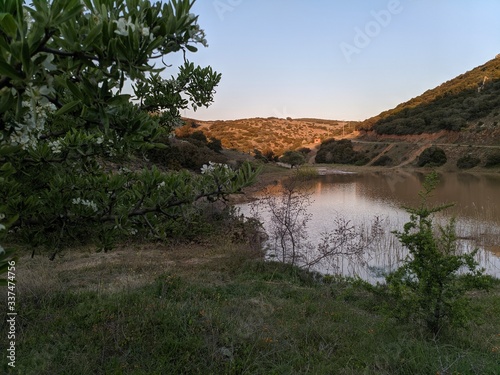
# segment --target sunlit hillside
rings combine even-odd
[[[187,125],[177,130],[177,135],[184,135],[197,131],[202,131],[207,137],[220,139],[224,148],[233,149],[244,152],[252,152],[257,149],[262,152],[271,151],[278,155],[287,150],[294,150],[304,147],[309,147],[317,145],[326,139],[334,137],[353,137],[357,135],[356,129],[359,123],[352,121],[346,121],[311,119],[293,119],[289,118],[285,119],[272,117],[268,118],[255,118],[224,121],[202,121],[185,119]]]

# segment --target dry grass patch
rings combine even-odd
[[[124,245],[111,252],[106,253],[102,252],[98,253],[89,248],[75,248],[52,261],[42,256],[21,256],[18,261],[17,288],[19,294],[25,294],[29,296],[44,296],[58,291],[89,292],[97,292],[103,294],[113,293],[136,289],[152,283],[161,275],[168,273],[175,273],[184,277],[195,278],[202,278],[209,273],[224,271],[233,264],[241,262],[243,257],[250,256],[259,256],[242,244],[233,244],[229,239],[223,239],[217,247],[212,244],[148,244]]]

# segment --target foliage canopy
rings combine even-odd
[[[221,76],[210,67],[195,66],[186,56],[200,44],[207,46],[204,32],[198,24],[198,17],[189,12],[194,2],[187,0],[174,0],[164,3],[145,0],[36,0],[32,2],[6,1],[0,2],[0,174],[0,229],[9,229],[19,239],[36,248],[41,246],[50,250],[53,257],[62,247],[75,242],[91,242],[103,249],[110,249],[116,240],[139,232],[162,239],[171,231],[176,220],[188,218],[196,208],[195,201],[213,200],[238,191],[251,182],[255,174],[249,164],[236,171],[222,165],[212,164],[201,175],[185,172],[166,172],[154,166],[140,170],[131,160],[140,159],[146,150],[166,145],[157,142],[160,136],[165,136],[181,123],[179,110],[210,105]],[[167,67],[165,58],[177,52],[182,54],[184,61],[175,75],[164,78]],[[127,93],[127,85],[131,86],[133,95]],[[7,230],[0,230],[4,237]]]
[[[328,139],[322,143],[318,151],[315,159],[316,163],[324,163],[347,164],[363,165],[367,163],[369,159],[364,155],[354,150],[353,145],[351,140],[343,139],[337,141],[334,139]]]

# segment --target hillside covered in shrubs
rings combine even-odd
[[[457,77],[423,94],[363,122],[361,127],[366,130],[373,130],[378,134],[401,135],[429,133],[435,133],[443,130],[454,131],[459,131],[474,122],[489,116],[492,120],[492,126],[499,127],[500,115],[500,56],[487,63]]]
[[[177,130],[177,136],[184,137],[197,131],[202,131],[208,139],[219,139],[224,149],[232,149],[247,153],[255,153],[255,150],[265,155],[270,154],[281,156],[288,150],[296,150],[314,144],[318,144],[327,139],[335,137],[355,136],[359,122],[315,119],[298,119],[269,117],[271,118],[256,118],[232,120],[204,121],[185,119],[185,125]]]

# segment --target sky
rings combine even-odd
[[[208,109],[186,110],[181,115],[201,120],[225,120],[258,117],[301,118],[305,117],[338,120],[365,120],[410,99],[490,60],[500,53],[500,1],[495,0],[196,0],[191,12],[199,16],[198,23],[205,30],[209,46],[205,48],[200,45],[197,53],[189,54],[189,60],[202,66],[209,65],[223,76],[213,103]]]

